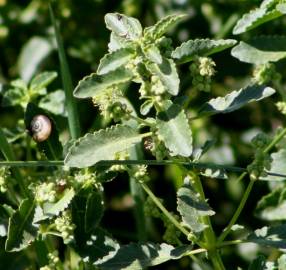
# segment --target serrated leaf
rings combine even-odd
[[[40,65],[46,58],[51,52],[53,49],[52,44],[45,38],[35,36],[30,39],[23,47],[20,54],[17,65],[18,66],[18,70],[22,79],[27,82],[30,81],[30,80],[38,69]]]
[[[199,115],[211,115],[219,113],[228,113],[239,109],[245,105],[249,103],[254,101],[258,101],[268,97],[274,94],[276,92],[273,88],[262,85],[250,85],[237,91],[234,91],[228,94],[224,97],[218,97],[209,101],[203,105],[199,111]]]
[[[39,103],[39,107],[56,115],[60,115],[66,117],[67,115],[67,113],[65,109],[65,94],[63,90],[56,90],[56,91],[49,93],[42,98]]]
[[[286,189],[284,188],[279,188],[266,195],[261,198],[257,205],[256,210],[255,212],[257,216],[265,220],[273,221],[276,220],[286,220]]]
[[[238,59],[243,62],[250,63],[258,65],[261,64],[265,64],[269,62],[275,62],[286,57],[286,36],[264,36],[249,40],[247,43],[242,41],[235,47],[232,49],[231,54]]]
[[[272,158],[271,165],[271,169],[267,172],[281,174],[283,175],[286,175],[286,168],[285,164],[286,160],[286,149],[284,148],[283,148],[278,151],[274,153],[271,154],[271,160]],[[265,177],[261,177],[261,180],[272,181],[284,181],[286,178],[281,177],[281,176],[268,175]]]
[[[266,262],[266,258],[263,256],[261,255],[259,256],[254,260],[253,261],[249,267],[248,266],[248,270],[265,270]]]
[[[86,262],[90,262],[91,264],[103,262],[107,260],[115,255],[120,246],[107,232],[100,228],[98,228],[89,233],[88,234],[85,230],[86,225],[85,224],[86,219],[84,218],[86,211],[88,196],[90,192],[90,189],[86,190],[82,190],[76,194],[72,202],[72,220],[76,227],[74,231],[75,242],[74,243],[74,248],[82,258],[84,258]]]
[[[86,232],[90,232],[95,229],[96,229],[103,215],[104,209],[104,204],[103,200],[102,195],[99,191],[93,191],[88,195],[87,199],[85,215],[85,230]]]
[[[83,78],[78,84],[74,91],[74,96],[78,98],[84,98],[93,97],[100,94],[108,88],[112,87],[116,85],[120,85],[127,82],[131,80],[133,76],[132,72],[124,68],[120,68],[103,75],[101,75],[95,74],[95,73]]]
[[[265,246],[272,247],[285,250],[286,248],[286,226],[285,224],[283,225],[268,227],[266,226],[256,230],[248,236],[246,240],[250,242]]]
[[[169,102],[164,104],[164,111],[158,113],[156,121],[157,122],[158,134],[164,142],[165,146],[169,149],[172,156],[180,155],[186,157],[191,156],[193,148],[192,145],[192,133],[185,114],[181,107],[175,104]]]
[[[237,35],[245,32],[255,28],[262,24],[279,17],[284,14],[279,11],[275,9],[269,11],[267,7],[262,7],[253,10],[243,16],[236,24],[233,30],[233,34]]]
[[[170,245],[164,243],[162,244],[152,244],[154,243],[138,244],[134,243],[120,247],[115,256],[103,263],[95,263],[103,270],[122,270],[120,269],[129,270],[140,270],[145,268],[149,266],[153,266],[161,264],[167,261],[180,258],[192,249],[190,246],[183,246],[176,248]]]
[[[59,139],[59,133],[56,126],[55,122],[51,116],[44,110],[38,107],[34,104],[33,103],[29,103],[26,110],[25,115],[25,123],[26,129],[30,131],[31,130],[31,126],[30,126],[33,118],[37,115],[43,115],[47,116],[50,120],[52,125],[52,131],[48,139],[44,141],[40,142],[37,142],[37,145],[40,150],[41,151],[45,154],[48,159],[53,160],[58,160],[62,159],[62,145]]]
[[[140,107],[140,113],[145,116],[146,115],[150,112],[154,104],[152,100],[146,100]]]
[[[191,61],[196,56],[207,56],[224,50],[233,46],[237,43],[237,41],[232,39],[227,39],[223,40],[223,39],[218,40],[204,39],[196,39],[194,40],[190,40],[186,42],[183,43],[173,51],[171,56],[175,59],[180,63],[185,63]]]
[[[173,14],[175,15],[170,15],[165,17],[158,21],[155,25],[148,27],[144,29],[144,37],[149,38],[153,38],[151,39],[155,40],[159,38],[167,32],[170,28],[174,27],[176,23],[186,16],[187,15],[179,14]]]
[[[126,39],[134,40],[140,38],[142,35],[142,27],[140,23],[137,19],[121,14],[117,13],[107,13],[105,16],[105,22],[108,29],[112,31],[117,35]]]
[[[35,202],[29,199],[24,199],[21,203],[18,210],[16,210],[10,218],[9,221],[8,234],[5,245],[5,250],[10,252],[15,251],[19,251],[25,248],[31,244],[35,239],[37,235],[37,228],[32,224],[34,216],[35,210]]]
[[[41,213],[37,213],[37,215],[33,222],[36,223],[45,220],[49,218],[52,218],[59,215],[61,212],[68,208],[75,194],[74,190],[72,188],[65,191],[61,199],[54,203],[51,203],[47,202],[43,204],[42,211]]]
[[[147,66],[147,67],[153,74],[157,75],[166,89],[167,92],[174,96],[178,94],[179,90],[179,86],[180,82],[177,71],[176,66],[173,60],[171,59],[163,58],[163,59],[162,63],[158,65],[158,64],[153,63]]]
[[[124,151],[128,149],[134,145],[140,142],[142,138],[142,134],[137,134],[135,130],[127,126],[122,125],[118,125],[111,128],[104,129],[99,131],[92,134],[87,134],[83,137],[76,141],[70,149],[65,159],[65,163],[67,166],[81,168],[88,167],[93,165],[102,160],[110,160],[114,159],[114,155],[118,152]]]
[[[105,55],[100,61],[100,63],[98,67],[97,72],[98,75],[102,75],[115,70],[118,68],[123,66],[129,62],[134,56],[134,50],[130,48],[122,48]]]
[[[200,219],[201,217],[214,215],[215,213],[206,202],[201,199],[195,191],[191,185],[188,178],[185,179],[185,184],[178,190],[177,195],[177,205],[178,203],[177,209],[181,214],[184,225],[190,228],[193,232],[198,233],[203,231],[206,227],[206,225],[202,223]]]
[[[57,77],[57,72],[42,72],[33,78],[30,84],[30,88],[34,90],[36,89],[40,89],[45,88]]]
[[[145,48],[143,52],[144,52],[145,57],[150,61],[159,65],[162,64],[163,59],[159,49],[153,44],[152,44]]]

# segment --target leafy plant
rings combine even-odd
[[[235,39],[191,39],[174,48],[172,39],[165,34],[188,17],[180,14],[165,16],[154,25],[144,28],[137,18],[118,13],[107,13],[104,18],[107,29],[111,31],[107,53],[100,60],[96,71],[80,80],[72,93],[72,78],[67,61],[63,41],[51,3],[49,9],[59,54],[63,89],[48,93],[46,88],[57,76],[56,72],[42,72],[32,78],[34,71],[20,72],[22,79],[14,80],[3,90],[3,106],[21,107],[25,112],[21,136],[9,137],[9,131],[0,129],[0,150],[2,154],[0,164],[0,191],[4,194],[0,206],[0,232],[1,242],[5,242],[5,250],[0,253],[34,251],[36,256],[35,269],[142,269],[163,264],[169,261],[189,258],[194,264],[194,269],[226,269],[223,250],[236,244],[253,243],[275,250],[272,261],[268,261],[264,255],[257,255],[247,269],[284,269],[286,256],[279,254],[285,250],[286,236],[283,212],[285,208],[285,148],[283,141],[286,134],[286,128],[277,130],[273,136],[259,133],[251,139],[254,157],[246,168],[236,167],[204,161],[215,147],[213,141],[206,141],[198,147],[195,128],[196,121],[217,114],[231,113],[247,105],[267,98],[278,92],[283,99],[276,104],[282,114],[286,114],[286,95],[283,91],[282,74],[277,71],[274,63],[286,57],[286,51],[283,36],[264,36],[237,43]],[[119,241],[109,232],[104,220],[108,205],[106,201],[106,188],[111,181],[118,181],[120,177],[128,178],[132,196],[138,243],[128,243]],[[230,182],[234,173],[241,173],[237,178],[239,183],[244,179],[248,182],[234,213],[219,235],[213,217],[222,215],[208,199],[206,189],[202,182],[203,178],[225,179]],[[243,85],[223,96],[209,97],[214,94],[212,81],[216,71],[215,55],[234,46],[230,54],[244,62],[257,65],[253,76],[244,81]],[[264,0],[260,7],[244,15],[236,24],[232,33],[237,34],[249,31],[269,21],[285,14],[285,0]],[[237,223],[253,188],[257,182],[276,182],[269,194],[263,196],[257,205],[256,216],[269,222],[276,222],[249,232]],[[177,179],[173,212],[168,210],[169,206],[164,200],[156,196],[151,188],[152,181],[151,165],[169,165]],[[93,127],[81,138],[81,119],[93,116],[80,115],[75,98],[82,99],[89,98],[100,113],[101,126],[97,129]],[[46,115],[53,130],[47,139],[32,144],[24,128],[34,133],[39,130],[31,128],[31,123],[37,115]],[[24,161],[16,161],[15,148],[8,141],[19,141],[28,153]],[[180,72],[188,62],[190,70],[188,84],[192,84],[191,91],[182,92],[182,85],[185,81]],[[61,120],[66,119],[58,116],[67,117],[69,138],[62,139],[63,131]],[[191,105],[197,94],[209,98],[200,102],[198,109]],[[156,224],[154,219],[162,223],[163,233],[156,238]],[[57,246],[60,240],[67,254],[59,256]],[[231,240],[227,238],[242,227],[244,233]]]

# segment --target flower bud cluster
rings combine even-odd
[[[50,253],[48,253],[49,265],[52,269],[56,268],[57,265],[60,261],[58,254],[58,252],[56,249],[54,252]]]
[[[286,102],[282,101],[278,102],[276,104],[277,109],[284,115],[286,115]]]
[[[56,187],[55,183],[51,182],[45,182],[36,186],[35,191],[35,200],[40,204],[47,202],[52,203],[56,201]]]
[[[0,170],[0,191],[1,193],[5,193],[7,190],[7,178],[10,174],[10,173],[8,169],[4,167],[1,167]]]
[[[109,106],[107,110],[109,114],[109,117],[113,119],[116,122],[118,122],[122,120],[129,120],[130,118],[131,111],[127,108],[127,105],[118,101],[116,101]]]
[[[214,67],[216,66],[215,62],[210,58],[206,57],[196,57],[190,67],[191,74],[193,78],[192,82],[194,87],[200,91],[210,92],[211,86],[211,78],[215,75],[215,71]]]
[[[127,151],[123,151],[121,152],[117,152],[114,157],[114,160],[128,160],[130,156],[128,152]],[[122,165],[118,164],[116,165],[112,165],[110,168],[111,171],[122,172],[127,170],[127,165]]]
[[[251,142],[252,146],[256,149],[254,161],[247,167],[247,169],[249,173],[252,180],[257,180],[260,176],[265,177],[268,175],[265,171],[265,169],[270,171],[272,159],[269,154],[265,153],[264,152],[265,147],[269,144],[271,140],[269,136],[263,133],[260,133],[253,138]]]
[[[274,64],[272,63],[267,63],[262,65],[256,66],[253,72],[254,81],[259,84],[264,84],[268,83],[272,81],[278,81],[281,79],[281,75],[277,72]]]
[[[152,140],[150,143],[149,148],[151,152],[156,158],[158,160],[163,160],[168,154],[168,152],[163,141],[157,133],[156,131],[152,136]]]
[[[70,211],[67,210],[63,212],[61,216],[57,217],[54,222],[56,227],[57,231],[59,231],[62,237],[65,244],[67,244],[73,241],[74,239],[73,232],[75,228],[75,226],[72,222],[71,215]]]
[[[136,166],[132,166],[131,171],[130,169],[130,174],[138,181],[142,183],[146,182],[150,180],[149,175],[148,177],[147,166],[145,165],[138,165]]]

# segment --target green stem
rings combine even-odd
[[[215,270],[224,270],[225,268],[219,253],[216,247],[216,236],[213,229],[209,216],[203,216],[202,218],[201,216],[202,223],[206,225],[206,227],[203,233],[205,244],[210,260],[211,260]],[[199,194],[202,200],[204,201],[206,200],[202,184],[198,175],[194,172],[189,172],[189,173],[192,177],[192,182],[194,185],[194,187]]]
[[[146,126],[153,126],[153,124],[141,118],[140,118],[137,116],[131,114],[130,117],[132,119],[133,119],[139,123],[144,124]]]
[[[182,226],[181,225],[168,211],[162,204],[149,188],[146,184],[142,183],[141,184],[141,185],[146,192],[152,200],[156,205],[163,213],[178,229],[187,237],[191,236],[190,235],[190,233]]]
[[[0,149],[5,158],[8,162],[14,161],[16,159],[13,151],[4,134],[1,128],[0,129]],[[12,168],[11,170],[16,180],[19,185],[22,195],[24,195],[24,197],[30,197],[30,194],[27,188],[27,186],[20,172],[17,168]]]
[[[73,96],[73,88],[71,76],[66,56],[63,42],[58,25],[55,18],[51,2],[49,8],[51,20],[54,28],[56,41],[57,43],[61,72],[62,80],[66,98],[66,103],[68,115],[68,121],[70,133],[72,139],[76,139],[80,137],[80,124],[77,106],[77,104]]]
[[[219,243],[220,245],[230,232],[232,227],[236,222],[240,215],[244,207],[252,189],[254,184],[255,180],[250,180],[245,192],[237,209],[234,214],[229,223],[218,239],[218,245]],[[286,134],[286,128],[284,128],[280,133],[276,135],[272,141],[265,148],[263,151],[264,154],[267,154],[279,141],[283,139],[283,138]],[[238,179],[239,182],[241,180],[249,173],[246,172],[242,173]]]
[[[229,223],[225,229],[219,237],[218,240],[217,244],[220,245],[226,237],[230,232],[232,228],[233,225],[235,224],[243,209],[249,196],[254,184],[255,180],[250,180],[250,181],[247,187],[239,205]],[[248,173],[243,173],[238,179],[238,181],[244,178],[247,174]]]

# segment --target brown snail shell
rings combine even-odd
[[[43,115],[37,115],[35,116],[34,116],[31,122],[31,126],[30,126],[32,134],[33,139],[37,142],[42,142],[48,139],[52,131],[52,125],[51,121],[47,116]]]

